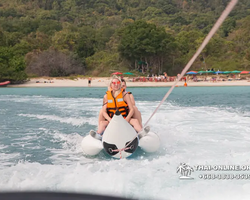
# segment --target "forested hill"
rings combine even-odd
[[[229,0],[0,0],[0,81],[7,80],[14,80],[18,81],[26,79],[27,75],[32,76],[68,76],[72,74],[78,74],[98,76],[108,75],[115,70],[124,71],[136,71],[156,73],[166,72],[171,75],[175,75],[182,70],[185,65],[192,56],[229,2]],[[240,0],[233,11],[193,65],[191,69],[196,70],[204,70],[212,68],[216,70],[250,70],[250,0]]]

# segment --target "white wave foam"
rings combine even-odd
[[[206,199],[248,199],[250,194],[249,189],[250,185],[248,181],[238,180],[233,182],[229,180],[200,180],[182,181],[178,179],[175,166],[164,157],[151,160],[125,160],[97,161],[86,160],[86,165],[79,164],[67,165],[43,165],[36,163],[21,162],[14,166],[1,170],[1,179],[0,186],[2,191],[7,190],[15,190],[19,191],[28,190],[42,190],[72,192],[84,192],[96,194],[100,194],[115,195],[134,198],[145,199],[192,199],[197,200],[201,198]]]
[[[74,126],[81,126],[87,123],[92,125],[96,125],[97,123],[98,122],[92,119],[94,118],[86,118],[82,117],[76,118],[69,117],[71,118],[66,118],[53,115],[43,115],[27,114],[19,114],[19,116],[29,117],[30,118],[43,119],[51,121],[57,121],[63,123],[70,124]]]
[[[13,165],[13,160],[17,160],[16,159],[18,160],[20,156],[20,153],[14,153],[10,154],[4,153],[0,153],[0,164],[1,162],[0,169],[0,177],[2,177],[1,174],[1,170],[3,170],[7,167]],[[1,149],[2,149],[6,148],[2,146]]]
[[[74,133],[67,135],[64,134],[59,132],[55,132],[52,136],[57,143],[59,140],[62,147],[63,148],[57,149],[50,149],[50,150],[53,154],[53,156],[51,156],[52,162],[55,164],[72,164],[72,162],[77,161],[79,161],[83,154],[81,147],[81,142],[83,138],[83,137],[76,133]]]
[[[82,138],[78,133],[66,134],[49,127],[40,129],[51,141],[60,144],[57,148],[46,146],[46,150],[54,154],[49,157],[54,165],[48,165],[36,163],[22,162],[10,167],[5,167],[0,170],[0,186],[2,190],[37,190],[49,190],[81,192],[89,192],[103,194],[115,194],[123,196],[144,199],[212,199],[246,199],[250,197],[249,191],[250,185],[247,180],[202,180],[198,178],[199,172],[192,172],[193,180],[188,181],[179,180],[179,176],[176,172],[176,168],[183,162],[193,166],[202,164],[217,165],[250,165],[250,149],[249,144],[250,140],[249,131],[250,133],[249,118],[231,108],[219,108],[206,106],[202,107],[184,107],[165,102],[150,122],[151,130],[157,133],[161,139],[161,149],[155,154],[145,155],[127,160],[111,160],[99,157],[91,158],[84,157],[81,151],[80,143]],[[19,116],[54,121],[80,126],[86,123],[97,126],[97,118],[84,118],[77,112],[75,117],[69,119],[61,116],[32,114],[22,114]],[[145,122],[150,116],[159,102],[145,102],[136,102]],[[98,105],[94,103],[90,107],[87,101],[81,104],[82,110],[87,112],[98,111],[93,105]],[[70,101],[66,100],[60,104],[46,102],[46,105],[61,107]],[[78,101],[66,108],[73,111],[79,108]],[[8,159],[0,161],[8,162]]]

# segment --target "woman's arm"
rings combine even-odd
[[[128,104],[129,110],[128,116],[126,117],[126,121],[128,121],[129,122],[134,113],[134,110],[133,105],[129,96],[130,95],[126,95],[123,97],[125,102]]]
[[[107,113],[107,95],[104,95],[104,96],[103,100],[104,104],[102,108],[103,112],[103,117],[109,121],[109,123],[111,119]]]

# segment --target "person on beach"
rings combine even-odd
[[[101,111],[99,116],[100,120],[98,126],[97,134],[95,134],[99,140],[106,127],[109,123],[113,116],[117,108],[125,119],[125,120],[133,126],[136,131],[143,134],[143,132],[147,132],[149,131],[149,127],[142,129],[142,127],[138,119],[134,118],[133,117],[135,109],[128,94],[121,86],[121,82],[122,82],[120,78],[116,76],[113,76],[110,83],[110,90],[108,90],[104,96],[103,100],[104,104],[103,103],[102,114]],[[118,101],[119,98],[119,103]]]
[[[185,87],[187,87],[187,83],[185,78],[184,88]]]
[[[91,86],[91,82],[92,78],[90,76],[88,79],[88,86]]]
[[[168,77],[167,73],[165,71],[164,73],[164,81],[167,81]]]

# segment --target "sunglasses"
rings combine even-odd
[[[121,84],[120,83],[120,81],[116,82],[112,82],[112,84],[117,85]]]

